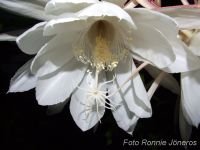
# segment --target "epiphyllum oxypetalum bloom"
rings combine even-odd
[[[125,11],[116,5],[105,2],[99,2],[89,6],[76,13],[70,14],[65,10],[58,13],[60,15],[55,19],[37,24],[20,36],[17,40],[18,46],[27,54],[37,54],[31,63],[30,61],[18,71],[11,82],[10,92],[23,91],[36,87],[36,97],[40,105],[52,105],[60,103],[64,101],[72,94],[70,105],[70,111],[77,125],[84,131],[89,129],[95,125],[101,118],[106,108],[111,109],[118,125],[127,132],[131,133],[138,118],[151,117],[151,108],[146,91],[140,77],[137,73],[132,73],[136,68],[131,58],[131,56],[137,59],[146,61],[162,69],[172,64],[176,59],[172,40],[167,39],[168,35],[171,37],[175,35],[172,31],[177,30],[176,25],[173,20],[166,16],[156,12],[144,9],[132,10]],[[164,29],[160,20],[167,24],[169,31]],[[140,69],[149,63],[145,62]],[[28,79],[29,85],[25,83]]]

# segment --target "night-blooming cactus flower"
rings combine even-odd
[[[195,70],[197,71],[193,71],[182,73],[181,76],[182,96],[181,102],[184,115],[184,116],[189,124],[194,126],[198,128],[200,121],[200,113],[199,109],[200,105],[200,96],[199,92],[200,86],[200,70]],[[200,34],[199,30],[183,30],[179,32],[182,39],[189,48],[194,54],[200,58],[200,48],[199,44],[200,40]]]
[[[106,2],[99,2],[89,5],[77,12],[76,9],[82,1],[78,1],[69,7],[69,12],[67,5],[58,5],[61,1],[53,0],[46,4],[46,12],[58,16],[48,21],[37,24],[17,38],[17,44],[22,51],[28,54],[36,54],[35,58],[23,66],[16,74],[11,81],[10,92],[19,92],[28,90],[35,87],[36,89],[36,98],[40,105],[52,105],[64,102],[71,94],[70,111],[77,125],[84,131],[93,127],[96,123],[100,121],[106,108],[112,111],[118,125],[128,133],[132,133],[138,118],[151,117],[151,108],[147,93],[140,77],[137,72],[147,65],[151,64],[163,70],[174,63],[178,64],[182,63],[187,64],[187,60],[178,53],[176,49],[182,46],[179,42],[175,44],[178,29],[175,22],[169,17],[160,13],[144,9],[123,10],[118,6],[114,4]],[[199,60],[192,57],[194,55],[189,55],[191,66],[184,65],[180,70],[194,69]],[[132,58],[145,62],[137,68],[136,68]],[[168,28],[163,28],[164,24]],[[175,68],[179,68],[175,64]],[[54,9],[49,6],[54,6]],[[63,7],[58,9],[56,7]],[[168,69],[169,72],[173,70]]]

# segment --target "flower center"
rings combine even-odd
[[[117,66],[118,62],[118,61],[115,54],[113,54],[111,50],[110,50],[108,45],[108,41],[104,40],[106,39],[100,36],[99,36],[97,37],[96,38],[96,46],[93,52],[92,53],[92,57],[93,61],[92,65],[98,70],[107,69],[107,70],[111,70]]]
[[[119,61],[123,60],[127,60],[126,59],[129,54],[129,52],[125,46],[125,41],[124,43],[123,37],[120,31],[120,29],[121,28],[117,29],[112,24],[107,21],[103,20],[101,20],[94,23],[86,30],[81,33],[80,36],[74,44],[74,54],[76,57],[78,61],[80,61],[85,64],[90,64],[94,69],[95,67],[98,71],[105,70],[112,71],[118,65]]]

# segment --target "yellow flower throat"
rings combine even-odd
[[[96,45],[92,55],[93,59],[93,63],[94,63],[93,65],[99,70],[103,69],[110,70],[111,70],[117,66],[118,62],[116,57],[111,51],[108,46],[108,41],[104,40],[106,39],[100,36],[97,36],[96,39]]]
[[[80,36],[74,44],[73,51],[74,49],[74,54],[78,61],[80,61],[85,64],[89,64],[94,68],[95,68],[99,71],[104,70],[108,71],[112,71],[118,65],[119,61],[124,60],[126,60],[126,58],[129,54],[129,52],[126,48],[125,45],[125,41],[124,43],[123,38],[118,38],[120,37],[118,31],[111,24],[106,21],[96,21],[90,28],[90,29],[80,34]]]

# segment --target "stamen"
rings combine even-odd
[[[162,81],[162,80],[166,75],[166,73],[165,72],[161,72],[157,77],[153,83],[152,84],[150,88],[149,89],[147,94],[148,94],[149,99],[151,99],[153,95],[159,86],[161,81]]]
[[[142,63],[139,67],[134,70],[132,74],[119,88],[114,92],[107,97],[109,97],[113,96],[115,94],[123,88],[128,82],[129,81],[133,79],[137,73],[141,70],[150,63],[146,61],[147,62]]]
[[[181,0],[182,4],[185,5],[189,5],[191,4],[187,1],[189,0]]]
[[[87,75],[86,80],[87,86],[88,84],[89,89],[87,89],[77,86],[78,89],[83,91],[86,92],[87,92],[85,104],[85,111],[86,119],[88,118],[89,114],[90,113],[95,111],[96,112],[100,122],[100,113],[99,108],[101,107],[112,110],[116,111],[116,106],[120,105],[119,104],[115,104],[107,95],[108,91],[104,91],[100,89],[106,84],[115,80],[113,79],[114,80],[103,82],[100,86],[98,82],[99,78],[99,76],[98,78],[100,71],[98,70],[96,70],[95,75],[95,80],[94,78],[93,83],[94,84],[90,84],[91,80],[90,82],[88,81],[87,80],[89,80],[90,77],[92,80],[91,76],[91,72],[88,71],[88,77]],[[105,101],[108,100],[109,100],[109,102]]]

